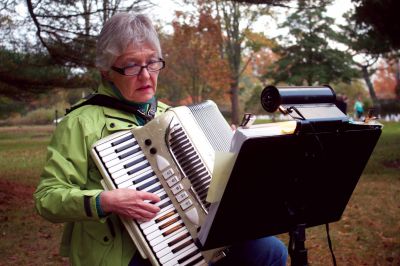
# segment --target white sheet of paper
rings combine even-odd
[[[206,200],[211,203],[220,201],[230,176],[232,170],[236,160],[237,154],[229,152],[223,152],[217,151],[215,154],[215,159],[213,173],[211,183],[208,192]]]

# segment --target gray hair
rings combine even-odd
[[[146,44],[151,46],[157,52],[159,57],[162,57],[160,44],[157,33],[150,19],[146,15],[123,12],[115,15],[106,22],[98,38],[96,53],[96,67],[103,71],[109,70],[112,65],[119,56],[123,53],[130,44],[141,45]]]

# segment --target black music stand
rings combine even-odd
[[[304,246],[305,228],[338,221],[341,217],[381,133],[381,125],[355,124],[349,123],[345,116],[338,119],[331,118],[325,119],[318,114],[316,119],[305,117],[297,120],[297,129],[295,134],[250,138],[243,142],[221,200],[211,205],[208,216],[199,233],[197,243],[205,250],[226,246],[242,241],[289,232],[295,241],[295,248],[292,258],[292,265],[307,265],[307,252]],[[337,107],[329,105],[328,109]]]

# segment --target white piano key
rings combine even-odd
[[[185,230],[188,230],[184,227],[182,227],[180,228],[169,235],[165,236],[159,236],[156,238],[150,241],[149,242],[150,246],[155,246],[167,240],[171,237]]]
[[[195,251],[198,250],[197,246],[193,243],[183,249],[177,253],[169,253],[160,259],[160,261],[163,265],[164,266],[170,266],[174,265],[179,264],[178,261],[182,258]]]
[[[142,186],[147,184],[149,182],[156,180],[158,181],[159,180],[156,175],[154,175],[136,184],[134,184],[135,188],[137,189]],[[140,190],[144,191],[142,190],[146,191],[143,189],[140,189]],[[148,187],[144,188],[146,189]],[[158,183],[160,182],[155,182]]]
[[[197,259],[202,258],[199,262],[193,265],[194,266],[198,266],[202,265],[200,266],[208,265],[208,264],[204,259],[202,254],[200,253],[197,254],[184,262],[179,265],[185,266],[186,265],[187,265],[193,261]]]
[[[169,253],[173,253],[173,249],[174,249],[185,243],[188,243],[187,246],[191,245],[187,242],[193,242],[192,238],[191,236],[187,236],[187,237],[183,239],[177,243],[171,246],[166,245],[168,246],[167,247],[158,252],[156,252],[156,256],[159,258],[163,257],[164,256]],[[182,249],[184,249],[183,247]],[[176,251],[175,253],[177,253]]]
[[[159,206],[165,203],[166,202],[170,201],[170,200],[168,197],[160,201],[155,204],[157,206]]]
[[[138,148],[140,146],[136,145],[134,146],[129,148],[119,153],[114,153],[107,155],[103,157],[101,157],[103,162],[107,162],[117,158],[122,155],[132,151]]]
[[[113,153],[117,153],[116,150],[121,148],[127,145],[132,144],[136,142],[138,142],[134,139],[130,139],[126,141],[114,146],[112,146],[103,150],[97,153],[101,156],[99,157],[105,157],[105,156]]]
[[[173,205],[171,205],[162,209],[152,220],[145,222],[139,222],[141,229],[145,229],[150,226],[154,224],[155,224],[155,220],[156,220],[169,212],[176,210]]]
[[[190,237],[190,235],[189,231],[185,228],[182,228],[182,230],[178,230],[180,231],[175,234],[171,234],[173,235],[166,237],[163,241],[152,247],[154,252],[158,252],[163,249],[167,247],[169,247],[169,243],[170,243],[175,240],[181,237],[181,236],[189,234]]]
[[[111,173],[112,178],[117,179],[118,177],[123,175],[129,172],[129,171],[133,171],[141,166],[142,166],[149,163],[147,160],[146,160],[139,162],[139,163],[132,166],[128,168],[122,168],[121,170]]]
[[[148,235],[153,232],[158,230],[158,231],[160,230],[159,227],[166,223],[167,223],[172,220],[178,217],[180,220],[179,213],[177,213],[171,216],[159,223],[157,223],[143,230],[143,233],[146,235]]]
[[[180,220],[175,223],[161,230],[153,232],[146,236],[146,238],[149,242],[150,241],[158,237],[162,237],[164,238],[166,236],[162,235],[162,234],[171,229],[183,224],[183,222],[184,221]]]
[[[130,185],[134,184],[131,182],[139,178],[144,175],[148,174],[152,172],[152,170],[151,166],[150,166],[133,174],[129,175],[127,174],[120,176],[114,180],[115,183],[120,186],[127,187],[127,185],[122,183],[129,183],[129,185]],[[135,187],[138,185],[137,183]],[[153,176],[154,178],[154,175]]]
[[[130,135],[132,135],[132,133],[131,132],[127,132],[127,133],[112,139],[108,141],[107,142],[96,146],[96,150],[99,151],[101,151],[107,148],[112,147],[112,143],[120,140],[121,139],[122,139]]]
[[[149,192],[150,191],[154,188],[160,186],[161,184],[162,183],[158,182],[154,184],[153,184],[150,186],[144,189],[143,191]],[[157,192],[161,189],[158,189],[158,190],[153,193],[159,193]],[[162,190],[164,189],[162,188],[161,188]]]
[[[114,165],[110,166],[105,165],[107,167],[109,172],[112,173],[122,169],[127,169],[123,166],[126,165],[140,158],[143,158],[144,156],[143,152],[141,151],[137,153],[135,155],[129,156],[123,159],[124,160],[119,160],[119,162]]]
[[[137,153],[126,157],[122,159],[119,159],[118,157],[112,160],[105,162],[104,165],[108,168],[115,166],[138,155],[143,155],[143,153],[142,151],[138,151]]]

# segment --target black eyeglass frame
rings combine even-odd
[[[111,69],[122,75],[127,76],[136,76],[140,75],[140,74],[144,68],[146,68],[148,72],[156,72],[161,70],[164,68],[165,68],[166,63],[165,62],[162,58],[159,58],[158,61],[151,62],[145,65],[139,66],[141,65],[128,66],[123,68],[119,68],[114,66],[111,66]],[[131,75],[125,73],[125,70],[133,67],[140,67],[139,73]],[[155,63],[160,63],[158,62],[162,62],[162,66],[160,69],[156,70],[149,70],[148,66]]]

